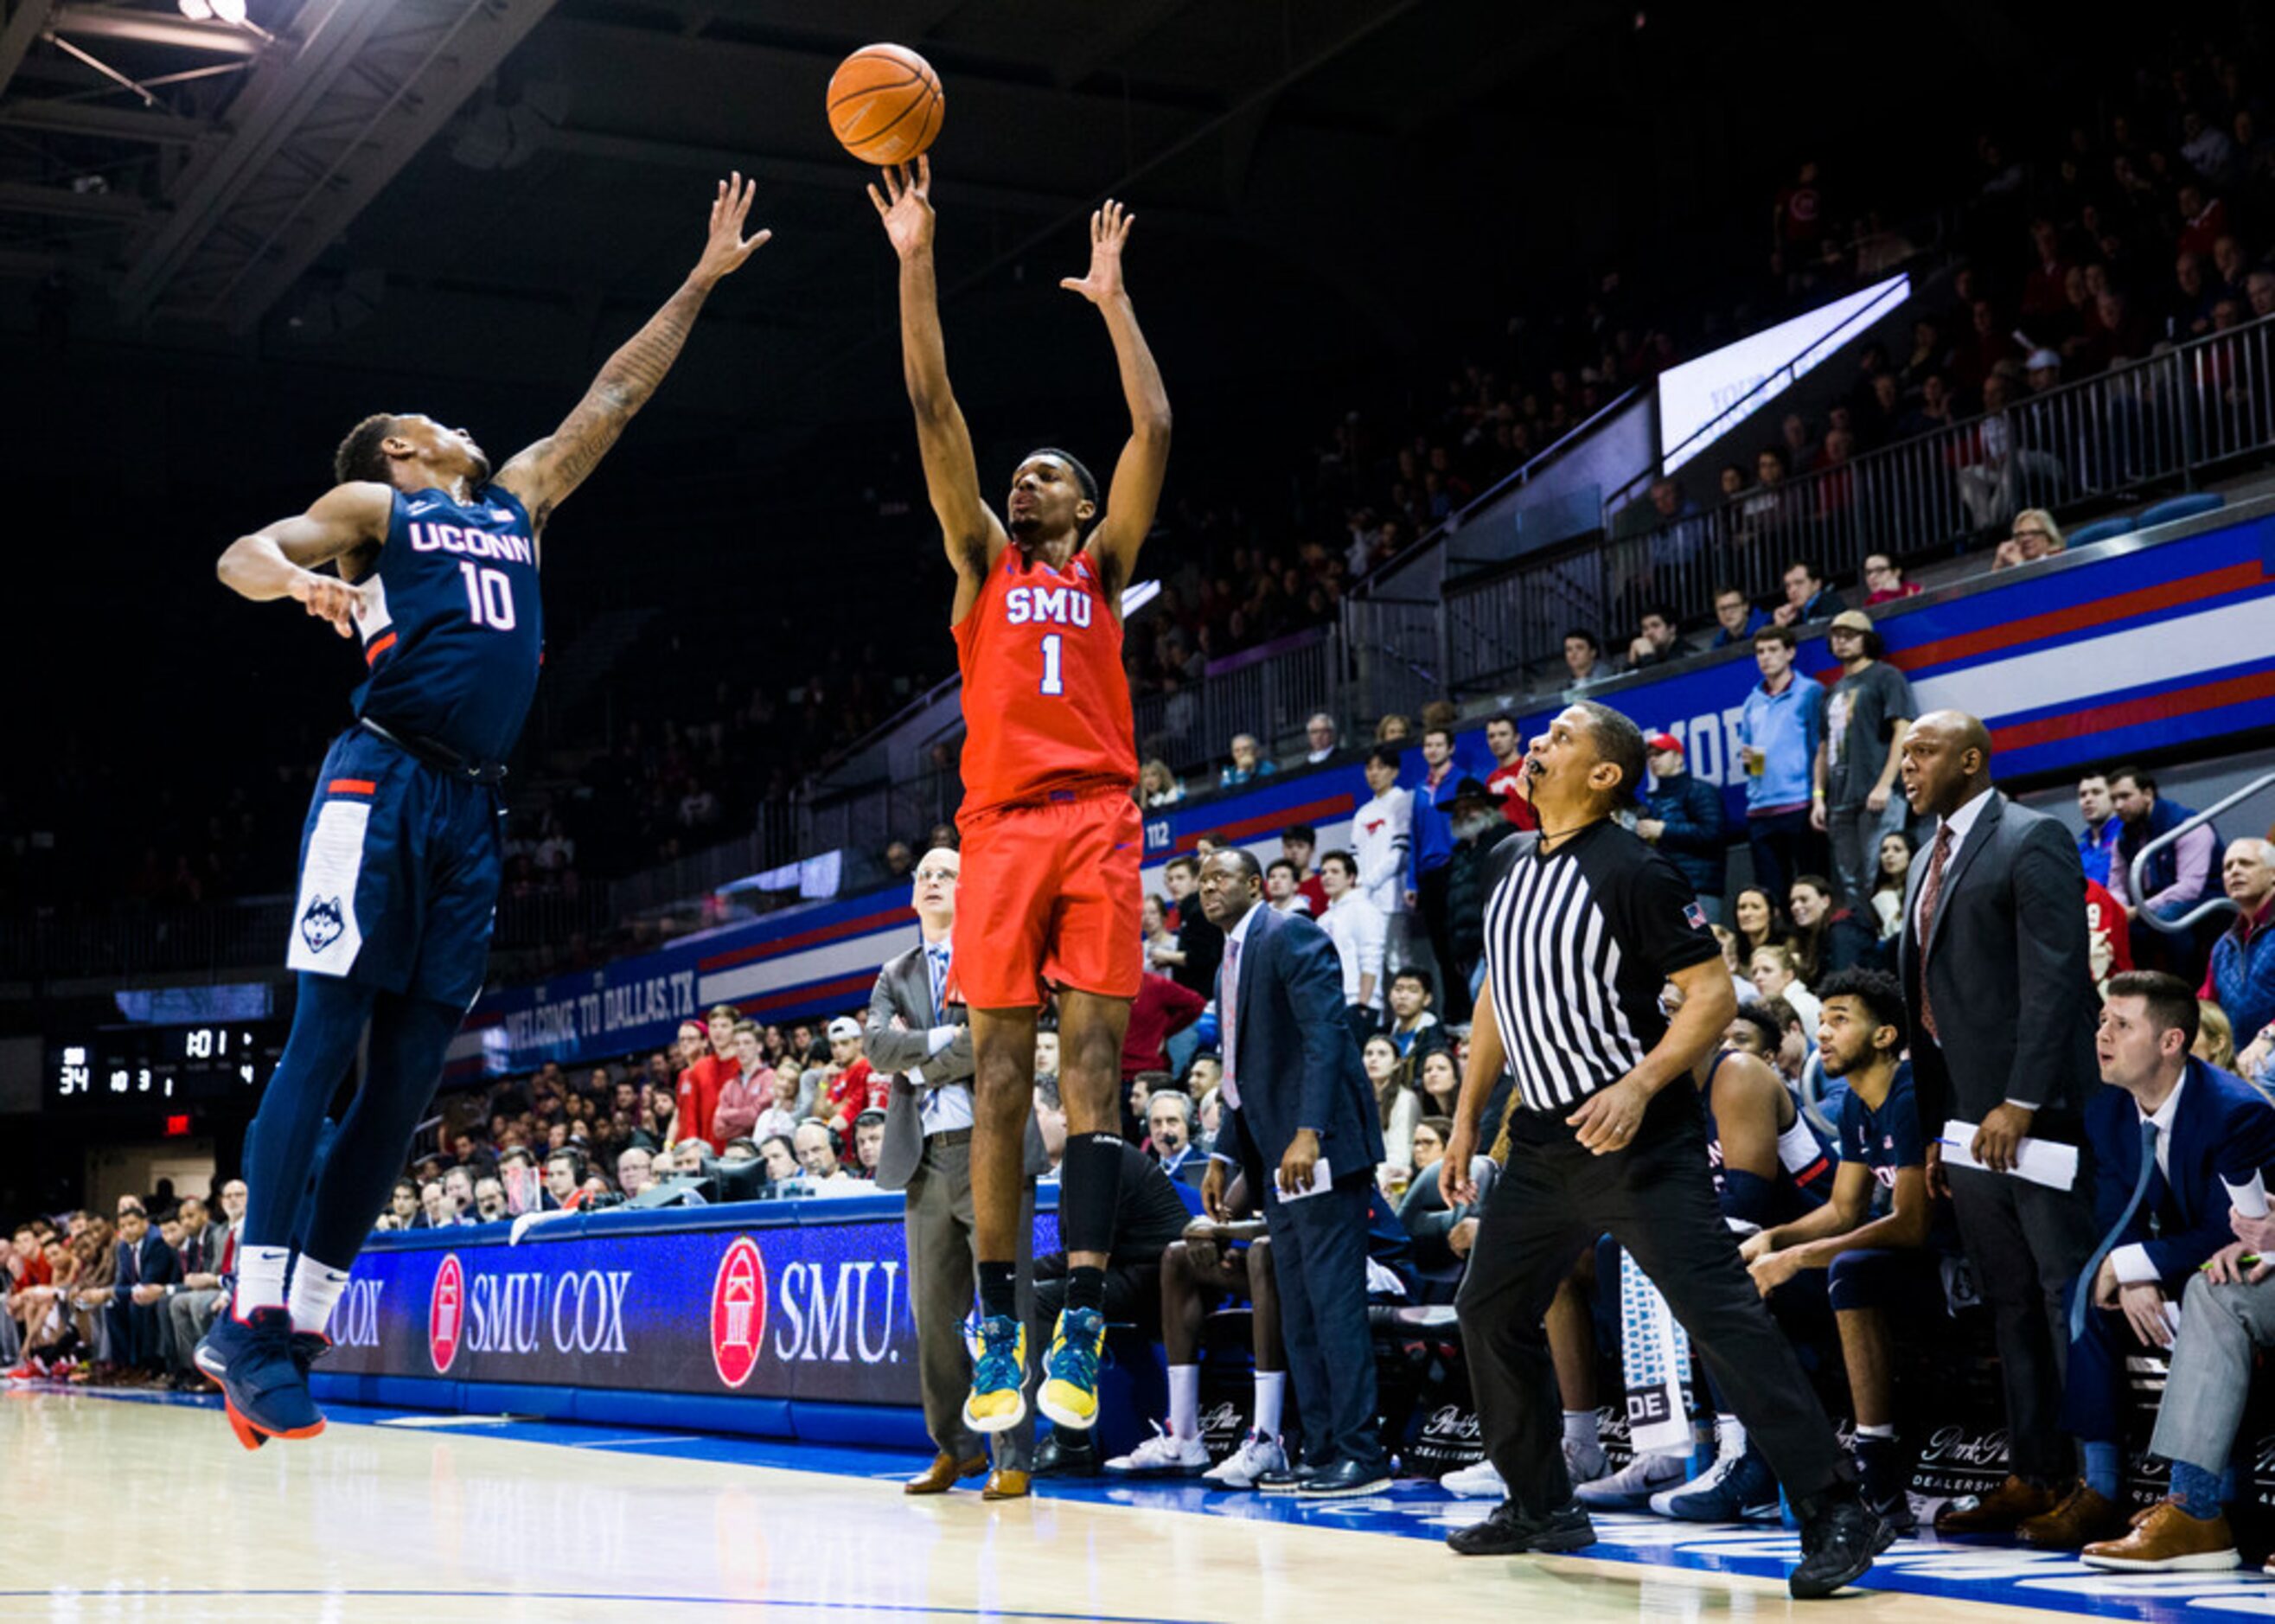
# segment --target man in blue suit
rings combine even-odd
[[[1372,1347],[1367,1316],[1368,1200],[1384,1150],[1377,1110],[1343,1012],[1342,972],[1332,940],[1307,918],[1262,905],[1261,868],[1249,853],[1228,848],[1204,864],[1198,887],[1201,907],[1227,940],[1216,997],[1222,1039],[1225,1122],[1202,1188],[1208,1215],[1224,1222],[1226,1193],[1233,1171],[1245,1171],[1248,1190],[1262,1192],[1289,1364],[1305,1432],[1302,1462],[1259,1479],[1259,1489],[1320,1499],[1377,1493],[1390,1484],[1387,1454],[1379,1439]]]
[[[2104,1087],[2088,1100],[2083,1116],[2092,1153],[2095,1222],[2101,1237],[2074,1292],[2063,1423],[2084,1444],[2085,1478],[2054,1511],[2021,1523],[2017,1534],[2028,1545],[2071,1551],[2126,1535],[2130,1519],[2120,1500],[2126,1356],[2134,1345],[2168,1348],[2173,1342],[2173,1312],[2199,1267],[2231,1240],[2229,1182],[2248,1183],[2275,1155],[2275,1112],[2249,1084],[2189,1054],[2199,1025],[2197,1001],[2184,981],[2160,971],[2137,971],[2112,978],[2100,1018],[2096,1047]]]

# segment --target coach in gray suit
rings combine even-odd
[[[2059,822],[2009,802],[1992,784],[1990,736],[1980,720],[1945,710],[1918,718],[1902,744],[1901,782],[1915,812],[1939,819],[1930,851],[1912,865],[1899,956],[1909,1014],[1912,1060],[1931,1189],[1950,1190],[1964,1244],[1992,1311],[2009,1427],[2010,1477],[1975,1507],[1947,1507],[1936,1524],[1944,1532],[2007,1532],[2054,1511],[2072,1490],[2075,1456],[2060,1424],[2068,1294],[2095,1243],[2090,1166],[2066,1191],[2007,1176],[2023,1137],[2084,1147],[2082,1107],[2098,1079],[2093,1038],[2097,1015],[2088,954],[2082,872],[2075,842]],[[1938,1139],[1947,1119],[1979,1124],[1970,1152],[1989,1171],[1945,1167]]]
[[[873,1067],[893,1076],[875,1181],[879,1190],[906,1191],[904,1226],[924,1411],[938,1454],[931,1467],[905,1485],[910,1493],[939,1493],[987,1467],[982,1439],[962,1419],[972,1372],[963,1326],[974,1302],[976,1256],[970,1162],[972,1122],[973,1043],[964,1005],[951,1001],[952,935],[960,857],[955,850],[939,847],[926,853],[914,873],[912,903],[920,922],[920,942],[882,966],[869,1003],[863,1048]],[[994,1436],[995,1467],[982,1492],[988,1499],[1016,1498],[1027,1494],[1034,1431],[1032,1411],[1017,1427]],[[1032,1179],[1049,1164],[1031,1114],[1025,1157],[1029,1186],[1019,1231],[1017,1299],[1023,1325],[1032,1318]],[[1029,1367],[1040,1367],[1032,1349]]]

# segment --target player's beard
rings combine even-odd
[[[1014,542],[1024,551],[1032,552],[1043,538],[1043,528],[1039,515],[1032,507],[1024,515],[1007,516],[1007,530]]]

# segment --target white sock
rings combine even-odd
[[[1735,1415],[1718,1414],[1716,1419],[1717,1457],[1724,1459],[1735,1459],[1746,1454],[1748,1443],[1746,1427]]]
[[[331,1267],[306,1255],[300,1256],[291,1275],[288,1308],[296,1331],[324,1333],[334,1308],[350,1279],[349,1272]]]
[[[1599,1447],[1599,1413],[1592,1409],[1580,1411],[1562,1410],[1563,1438],[1565,1442],[1584,1448]]]
[[[1170,1365],[1167,1371],[1169,1398],[1169,1433],[1177,1439],[1191,1439],[1198,1436],[1198,1367],[1195,1364]]]
[[[1276,1439],[1281,1433],[1286,1379],[1286,1371],[1258,1371],[1254,1374],[1253,1428],[1266,1438]]]
[[[240,1319],[262,1308],[282,1308],[285,1306],[285,1275],[291,1254],[288,1247],[241,1245],[238,1251],[237,1281],[232,1303],[235,1313]]]
[[[1856,1429],[1856,1436],[1862,1439],[1893,1440],[1896,1436],[1896,1429],[1893,1424],[1868,1425],[1859,1424]]]

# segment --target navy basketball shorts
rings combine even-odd
[[[303,833],[297,896],[287,966],[467,1009],[482,987],[502,876],[503,803],[496,789],[449,775],[358,726],[337,739],[324,760]]]

